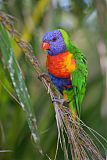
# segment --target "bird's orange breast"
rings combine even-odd
[[[50,73],[55,76],[59,78],[68,78],[70,77],[72,72],[76,69],[76,63],[75,59],[74,59],[72,54],[68,52],[64,52],[64,53],[59,54],[55,56],[48,55],[47,57],[47,61],[46,65],[49,73]]]

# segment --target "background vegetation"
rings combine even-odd
[[[34,49],[35,53],[34,53],[38,58],[43,69],[46,73],[45,64],[46,56],[41,49],[41,43],[43,34],[48,31],[58,28],[62,28],[66,30],[69,34],[71,38],[75,45],[79,47],[85,54],[87,58],[88,62],[88,68],[89,72],[86,96],[82,108],[82,114],[81,118],[87,125],[94,129],[107,138],[107,78],[107,49],[106,51],[107,43],[107,0],[94,0],[96,1],[88,0],[43,0],[0,0],[0,9],[16,17],[15,23],[16,27],[20,32],[23,39],[31,43]],[[25,115],[23,111],[19,105],[9,94],[3,86],[4,85],[14,95],[15,95],[9,75],[6,69],[4,61],[1,52],[0,55],[0,123],[0,150],[12,150],[13,152],[0,153],[0,160],[26,160],[35,159],[40,160],[44,158],[40,155],[37,151],[33,144],[28,126]],[[57,131],[54,110],[48,95],[45,90],[41,83],[36,76],[33,68],[30,63],[26,59],[22,51],[14,44],[15,55],[19,63],[23,73],[25,81],[27,85],[29,91],[32,104],[37,118],[38,128],[41,140],[41,145],[45,152],[53,159],[55,152],[57,140]],[[60,149],[59,150],[57,159],[61,160],[63,159],[63,155]]]

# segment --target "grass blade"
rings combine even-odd
[[[16,58],[15,60],[14,51],[12,45],[11,37],[10,36],[3,26],[4,25],[0,24],[0,48],[2,52],[2,55],[4,59],[8,69],[12,82],[18,98],[20,103],[20,105],[24,111],[26,115],[29,127],[31,131],[31,134],[36,145],[36,147],[38,147],[40,153],[42,153],[42,150],[40,146],[40,140],[37,129],[36,120],[34,113],[32,109],[32,107],[29,94],[25,83],[23,79],[22,73],[20,68],[18,64]]]

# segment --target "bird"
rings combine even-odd
[[[45,33],[42,39],[42,49],[47,52],[47,56],[46,65],[49,77],[55,86],[62,95],[64,100],[69,106],[70,111],[74,120],[77,120],[79,117],[80,119],[81,111],[81,105],[85,94],[87,81],[88,72],[87,69],[87,60],[85,56],[81,51],[81,50],[74,45],[66,31],[62,29],[58,29],[56,30],[50,31]]]

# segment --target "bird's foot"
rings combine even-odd
[[[57,97],[53,97],[52,102],[54,103],[55,102],[59,103],[63,105],[67,104],[66,103],[64,99],[61,99]]]
[[[47,73],[43,73],[39,75],[38,78],[41,82],[43,78],[47,81],[48,85],[44,86],[48,89],[48,94],[50,91],[50,84],[51,80],[48,74]]]
[[[46,78],[45,79],[50,82],[50,78],[48,74],[47,73],[43,73],[39,75],[38,78],[40,80],[42,80],[42,78]]]

